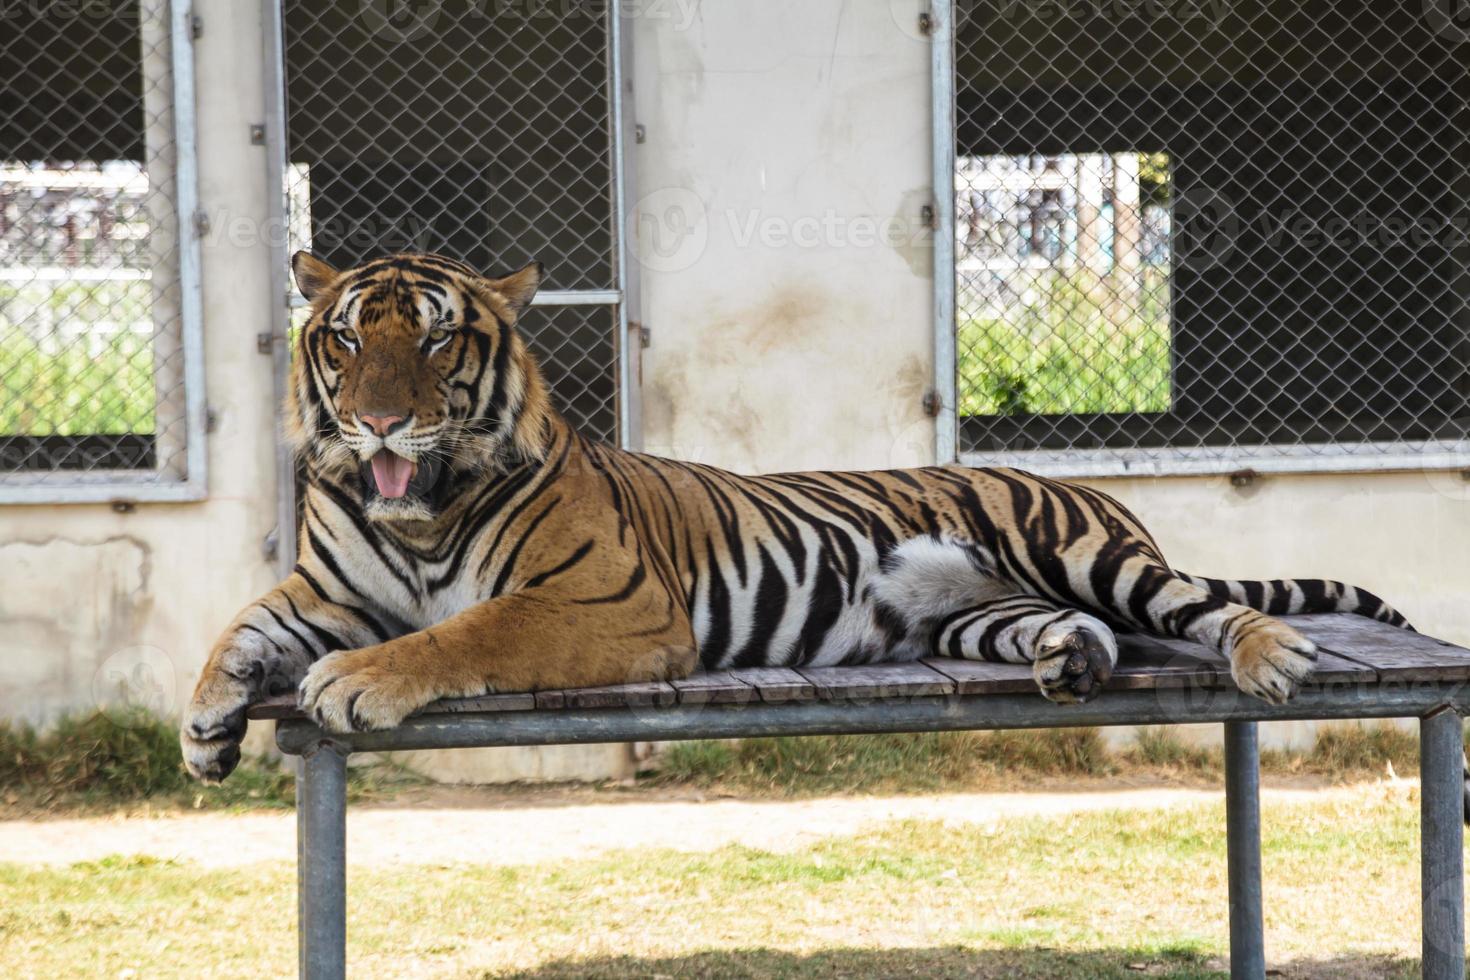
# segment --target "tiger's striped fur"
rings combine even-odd
[[[810,472],[751,477],[620,450],[581,438],[556,412],[514,323],[539,284],[539,266],[491,280],[449,258],[398,254],[341,273],[301,253],[293,267],[312,308],[296,353],[288,421],[308,474],[298,565],[285,581],[241,613],[212,651],[183,724],[187,767],[198,777],[218,781],[235,766],[248,703],[299,686],[301,702],[328,730],[384,729],[435,698],[684,676],[697,667],[862,663],[939,655],[1030,663],[1041,692],[1057,701],[1087,701],[1107,682],[1116,661],[1118,628],[1188,637],[1226,652],[1242,689],[1281,702],[1314,667],[1314,645],[1272,615],[1345,610],[1406,626],[1399,614],[1365,590],[1322,581],[1228,582],[1175,573],[1138,519],[1099,490],[1009,470],[939,467],[881,472]]]

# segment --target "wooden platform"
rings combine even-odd
[[[1464,980],[1462,716],[1470,712],[1470,650],[1357,617],[1330,615],[1296,617],[1291,622],[1321,648],[1317,672],[1286,705],[1270,705],[1235,689],[1224,657],[1197,644],[1143,636],[1123,637],[1119,666],[1099,697],[1085,704],[1058,705],[1040,696],[1028,666],[938,659],[877,666],[768,668],[700,674],[675,681],[437,701],[390,731],[330,734],[297,711],[293,697],[256,705],[249,717],[276,720],[276,745],[298,757],[299,903],[302,977],[339,979],[346,975],[346,760],[353,752],[849,733],[1019,729],[1051,726],[1223,723],[1232,979],[1265,980],[1260,838],[1258,720],[1417,717],[1421,733],[1421,900],[1423,976],[1437,980]]]
[[[684,680],[443,700],[425,708],[419,715],[710,705],[773,704],[820,701],[854,701],[1032,693],[1041,699],[1029,666],[934,658],[911,663],[836,667],[757,668],[696,674]],[[1286,618],[1320,647],[1319,664],[1306,688],[1339,685],[1370,686],[1415,683],[1459,683],[1470,681],[1470,650],[1355,616],[1332,614]],[[1105,700],[1110,690],[1233,689],[1225,657],[1190,641],[1126,634],[1120,636],[1120,662],[1098,701]],[[247,714],[252,720],[300,718],[293,695],[256,704]]]

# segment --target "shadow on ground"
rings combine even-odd
[[[1200,980],[1228,977],[1228,963],[1221,958],[1156,951],[1102,950],[1072,953],[1049,950],[979,950],[954,946],[916,949],[865,950],[841,949],[804,954],[768,949],[722,950],[668,958],[609,957],[555,961],[533,970],[508,975],[523,980],[567,980],[589,978],[708,978],[751,980],[785,980],[791,978],[979,978],[983,980],[1110,980],[1116,978],[1163,977],[1179,980]],[[1385,957],[1364,956],[1294,962],[1270,966],[1269,976],[1297,980],[1373,980],[1418,977],[1418,961]]]

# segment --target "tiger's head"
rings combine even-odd
[[[457,473],[500,469],[517,461],[544,457],[551,410],[544,381],[514,324],[538,289],[542,269],[537,262],[502,277],[485,277],[461,262],[433,254],[393,254],[341,272],[308,252],[297,252],[291,261],[297,285],[310,304],[310,316],[300,332],[286,414],[288,436],[297,450],[342,477],[354,472],[361,478],[367,516],[376,520],[427,520],[436,516],[445,490]]]

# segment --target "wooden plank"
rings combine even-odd
[[[716,671],[712,672],[698,672],[687,677],[669,682],[677,692],[679,703],[691,705],[702,704],[743,704],[758,700],[758,691],[732,671]]]
[[[637,707],[662,706],[675,704],[678,699],[675,689],[668,682],[642,682],[567,690],[562,692],[563,700],[562,707],[570,709]],[[541,701],[538,693],[537,708],[541,707]]]
[[[1118,634],[1119,658],[1113,674],[1105,689],[1145,689],[1187,686],[1224,687],[1230,685],[1229,666],[1224,656],[1191,641],[1134,633]]]
[[[956,693],[956,682],[923,662],[885,664],[796,668],[797,672],[813,684],[820,699],[827,700],[889,699],[940,696]]]
[[[536,706],[534,694],[527,692],[492,694],[466,698],[446,699],[434,702],[425,708],[420,713],[446,714],[467,713],[486,713],[533,710]]]
[[[299,717],[300,713],[298,709],[296,695],[292,693],[267,699],[250,706],[247,710],[246,717],[250,720],[276,720],[287,718]]]
[[[700,673],[679,681],[633,684],[575,690],[493,695],[439,702],[424,709],[425,714],[485,713],[572,708],[648,707],[678,703],[701,704],[897,698],[928,696],[1027,693],[1035,690],[1030,665],[929,658],[915,663],[837,667],[765,668]],[[1346,613],[1291,617],[1287,619],[1321,647],[1318,668],[1309,684],[1470,680],[1470,650]],[[1120,660],[1107,689],[1135,689],[1232,686],[1225,657],[1190,640],[1120,633]],[[246,711],[250,720],[275,720],[300,717],[293,692],[260,702]]]
[[[1140,634],[1119,634],[1119,662],[1107,689],[1142,689],[1186,686],[1197,687],[1233,687],[1228,660],[1219,652],[1189,640]],[[1324,649],[1319,651],[1317,667],[1307,684],[1375,681],[1377,676],[1371,670]]]
[[[415,714],[488,713],[533,710],[536,706],[535,697],[532,693],[487,694],[470,698],[444,699],[432,703]],[[288,718],[304,717],[298,708],[296,696],[292,694],[274,697],[251,706],[247,711],[247,718],[251,720],[277,720]]]
[[[1289,622],[1321,647],[1340,658],[1373,669],[1383,681],[1459,681],[1470,679],[1470,650],[1426,635],[1407,631],[1363,617],[1341,614],[1321,614],[1287,618]]]
[[[815,686],[793,669],[781,667],[742,668],[733,672],[739,679],[755,688],[761,700],[767,703],[814,700],[816,696]]]
[[[988,662],[936,657],[924,659],[918,662],[943,675],[955,684],[955,693],[963,695],[1003,694],[1039,692],[1030,665]]]

